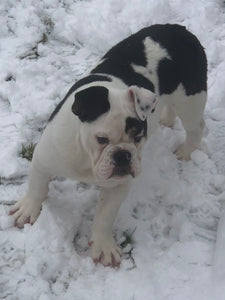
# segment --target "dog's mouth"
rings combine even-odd
[[[109,178],[118,178],[118,179],[122,177],[124,177],[130,175],[134,178],[135,176],[135,174],[130,165],[126,166],[115,166],[111,175]]]

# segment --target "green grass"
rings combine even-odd
[[[135,264],[134,259],[132,255],[132,252],[134,248],[134,244],[133,235],[136,229],[136,227],[133,231],[129,231],[129,230],[123,232],[122,237],[123,235],[123,240],[120,244],[120,247],[125,250],[124,253],[127,257],[127,258],[131,259],[135,266]],[[126,247],[128,250],[128,251],[125,249]]]
[[[19,154],[20,156],[21,157],[26,159],[30,161],[32,160],[33,154],[36,144],[32,143],[31,143],[27,145],[22,144],[22,148]]]

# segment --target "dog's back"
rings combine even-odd
[[[108,51],[101,62],[93,69],[91,73],[98,73],[109,74],[121,79],[127,86],[136,85],[148,89],[159,94],[171,94],[181,82],[184,87],[187,95],[192,95],[206,90],[207,86],[206,82],[207,76],[207,65],[204,50],[197,38],[184,27],[179,25],[173,25],[167,24],[165,25],[154,25],[143,29],[122,41]]]

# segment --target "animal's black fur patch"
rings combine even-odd
[[[112,75],[121,79],[125,84],[129,86],[134,85],[148,89],[154,92],[154,87],[151,81],[140,74],[134,71],[131,65],[132,63],[146,67],[147,62],[144,51],[144,46],[142,41],[143,37],[138,33],[133,35],[122,41],[108,51],[103,58],[103,62],[102,62],[91,71],[92,74],[97,73],[103,73]]]
[[[100,75],[94,74],[96,75],[90,75],[81,79],[74,84],[70,89],[64,98],[57,106],[53,112],[49,119],[49,123],[52,120],[59,111],[66,100],[72,93],[80,87],[86,84],[99,81],[105,81],[110,82],[113,80],[109,77],[104,75]]]
[[[142,121],[136,118],[130,117],[129,116],[126,120],[125,129],[125,131],[129,136],[135,138],[133,137],[138,136],[143,130],[143,136],[147,137],[147,121]]]
[[[134,71],[132,67],[130,65],[128,61],[127,65],[124,61],[120,66],[117,61],[113,59],[112,60],[108,59],[102,63],[95,68],[92,72],[93,73],[97,72],[98,73],[103,73],[107,72],[109,74],[119,78],[120,79],[127,85],[129,86],[136,85],[140,87],[143,87],[154,92],[154,87],[151,81],[146,78],[140,74]]]
[[[143,29],[122,41],[115,46],[103,57],[103,61],[97,67],[92,70],[92,73],[102,73],[114,75],[122,80],[127,86],[135,85],[146,88],[154,92],[154,87],[151,80],[134,71],[131,65],[132,63],[141,66],[146,67],[147,63],[144,51],[144,41],[147,36],[156,42],[167,51],[171,59],[163,58],[158,65],[159,89],[160,95],[172,93],[181,82],[185,89],[186,95],[192,95],[207,89],[207,64],[205,52],[198,39],[183,26],[166,24],[167,25],[154,25]]]
[[[75,94],[75,99],[74,103],[72,107],[72,112],[79,117],[79,119],[83,122],[90,122],[95,121],[98,117],[110,110],[110,104],[108,98],[108,89],[102,86],[93,86],[80,91],[79,92]]]
[[[155,41],[159,43],[162,47],[166,49],[171,59],[171,60],[165,58],[160,61],[158,66],[159,88],[160,95],[163,94],[170,94],[176,89],[179,83],[183,84],[187,96],[195,94],[207,90],[207,61],[204,49],[197,38],[184,27],[179,25],[165,24],[167,25],[155,25],[142,30],[148,34]]]

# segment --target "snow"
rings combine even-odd
[[[7,215],[10,207],[0,204],[0,298],[10,300],[24,299],[53,300],[87,299],[184,300],[221,300],[225,299],[225,119],[225,3],[218,0],[157,0],[129,0],[94,0],[84,1],[66,0],[62,1],[54,0],[1,0],[0,7],[0,82],[0,202],[9,203],[20,198],[26,190],[29,162],[19,155],[22,145],[37,142],[51,112],[73,83],[98,62],[101,56],[114,44],[143,27],[157,23],[178,23],[184,25],[197,36],[205,48],[208,59],[208,101],[205,114],[206,128],[201,150],[194,151],[189,162],[178,161],[173,153],[177,145],[184,140],[184,132],[178,119],[173,129],[160,127],[147,143],[143,155],[143,170],[141,175],[134,183],[127,199],[122,205],[114,227],[117,240],[121,243],[125,241],[125,235],[131,235],[131,240],[124,249],[124,259],[119,269],[105,268],[92,262],[88,255],[88,242],[99,191],[95,187],[86,185],[66,179],[55,179],[51,182],[49,196],[43,207],[40,217],[33,226],[27,225],[21,231],[13,226],[13,219]]]

